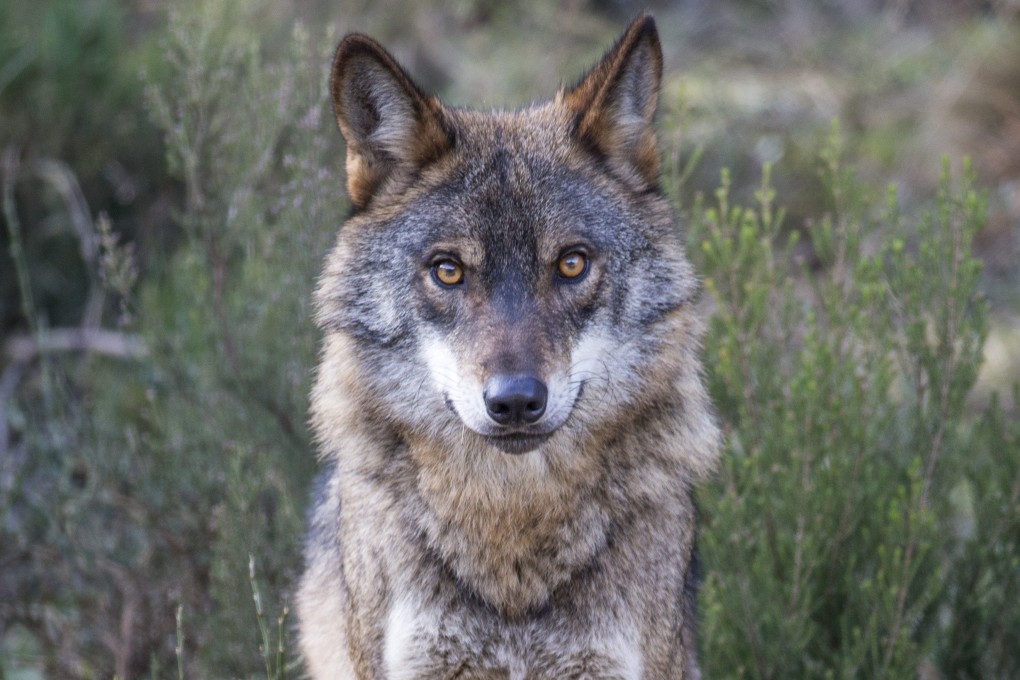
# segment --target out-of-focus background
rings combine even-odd
[[[315,461],[304,418],[316,344],[308,300],[320,264],[346,211],[342,147],[324,87],[331,50],[344,32],[362,30],[383,42],[421,83],[455,105],[510,108],[548,97],[594,62],[635,14],[648,8],[656,17],[667,63],[659,118],[670,192],[682,214],[716,191],[723,167],[728,169],[731,202],[753,202],[766,164],[785,216],[782,239],[832,208],[818,158],[838,120],[843,158],[880,206],[886,185],[893,183],[905,213],[937,194],[945,154],[957,170],[967,156],[989,211],[971,246],[983,264],[977,288],[989,311],[983,335],[983,362],[965,406],[972,415],[995,403],[1009,421],[1017,416],[1012,386],[1020,377],[1020,4],[1014,0],[570,0],[556,3],[459,0],[455,2],[207,0],[0,0],[0,572],[0,678],[275,677],[298,673],[287,603],[300,563],[300,534]],[[940,678],[980,669],[1016,669],[1017,658],[967,660],[924,631],[952,629],[950,605],[920,611],[908,677]],[[727,677],[784,677],[752,654],[727,666],[727,652],[704,640],[709,666]],[[1001,513],[1008,541],[984,548],[1014,550],[1020,505],[1006,492]],[[861,668],[819,660],[810,677],[881,677]],[[900,605],[889,645],[878,635],[878,658],[892,668],[905,613]],[[971,521],[975,489],[950,485],[959,522]],[[808,238],[793,247],[809,272],[826,268]],[[832,649],[864,644],[849,630],[825,638]],[[980,599],[985,572],[976,573],[973,597]],[[1020,555],[1005,555],[1015,578]],[[1017,640],[1014,626],[999,643]]]

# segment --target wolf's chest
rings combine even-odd
[[[394,680],[456,677],[477,680],[559,680],[573,678],[597,678],[601,680],[636,680],[642,677],[643,667],[640,647],[634,627],[625,622],[607,622],[584,629],[572,626],[568,620],[559,621],[550,629],[547,622],[542,625],[494,623],[463,611],[446,612],[429,608],[421,609],[406,601],[398,601],[389,609],[384,634],[384,665],[386,677]]]

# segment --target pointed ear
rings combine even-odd
[[[645,186],[656,182],[659,169],[659,157],[653,125],[662,73],[662,54],[654,19],[646,13],[637,17],[599,63],[574,86],[561,92],[557,99],[570,113],[574,122],[574,134],[583,145],[607,157],[615,170]]]
[[[356,207],[363,208],[386,180],[410,173],[437,159],[453,145],[453,135],[439,100],[422,92],[390,54],[374,40],[359,34],[350,34],[341,41],[335,54],[331,76],[331,90],[334,109],[340,129],[347,143],[347,180],[350,197]]]

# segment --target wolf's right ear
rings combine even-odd
[[[356,207],[363,208],[386,180],[414,171],[437,159],[453,145],[453,136],[438,98],[423,93],[396,61],[379,43],[362,34],[349,34],[339,44],[334,58],[331,76],[331,91],[334,109],[340,129],[347,143],[347,181],[350,197]]]

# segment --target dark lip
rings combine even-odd
[[[490,435],[485,437],[486,441],[495,447],[508,454],[517,455],[527,453],[536,449],[551,438],[552,433],[529,434],[527,433],[512,433],[501,435]]]

